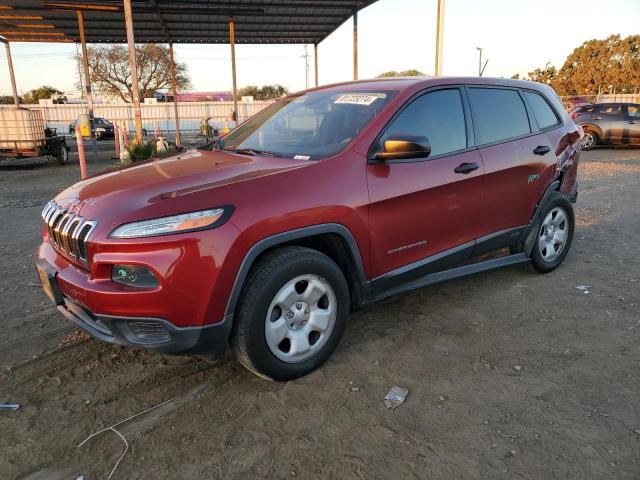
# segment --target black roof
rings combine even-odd
[[[377,0],[229,0],[225,1],[203,0],[132,0],[135,43],[159,43],[171,41],[175,43],[229,43],[229,16],[235,19],[236,43],[317,44],[329,35],[357,11],[375,2]],[[0,7],[0,35],[10,41],[47,41],[80,42],[76,10],[83,10],[87,43],[126,43],[123,4],[122,0],[2,0]]]

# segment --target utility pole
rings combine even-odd
[[[444,27],[444,12],[445,0],[438,0],[437,15],[436,43],[435,62],[435,76],[441,76],[442,72],[443,41]]]

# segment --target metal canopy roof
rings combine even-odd
[[[135,41],[139,43],[159,43],[171,41],[175,43],[229,43],[229,18],[233,17],[235,21],[235,43],[317,44],[329,35],[357,11],[375,2],[377,0],[228,0],[224,1],[204,0],[132,0]],[[118,0],[3,0],[0,6],[0,35],[10,41],[80,42],[76,10],[83,11],[87,43],[126,43],[123,2]]]

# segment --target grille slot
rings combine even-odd
[[[158,322],[150,320],[133,320],[129,322],[129,327],[136,336],[141,339],[150,341],[163,342],[170,339],[170,335],[162,324]]]
[[[55,202],[50,201],[43,210],[41,215],[48,232],[49,239],[55,247],[70,256],[86,264],[88,251],[88,238],[96,225],[96,221],[89,221],[59,206]]]

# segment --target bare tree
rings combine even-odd
[[[127,103],[132,102],[131,74],[127,47],[120,45],[88,47],[89,74],[94,89],[104,94],[119,97]],[[140,98],[151,97],[155,91],[167,88],[171,85],[170,63],[169,48],[159,44],[143,44],[135,46],[136,52],[137,73]],[[176,81],[178,91],[190,88],[191,84],[187,71],[186,63],[176,63]]]

